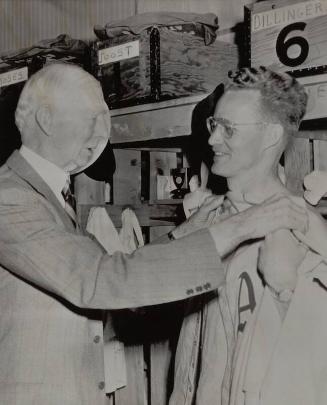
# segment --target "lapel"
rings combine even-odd
[[[29,164],[23,157],[17,149],[9,158],[6,163],[18,176],[24,180],[36,191],[40,194],[50,203],[56,208],[56,210],[62,221],[68,229],[77,232],[69,216],[64,209],[55,195],[49,187],[33,168]]]

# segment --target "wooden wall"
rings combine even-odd
[[[204,13],[211,12],[218,14],[220,27],[219,34],[223,40],[232,40],[233,37],[229,34],[230,28],[243,20],[243,5],[255,1],[247,0],[0,0],[0,52],[27,47],[43,39],[53,38],[62,33],[67,33],[73,37],[83,39],[92,38],[94,25],[128,17],[137,13],[152,11],[178,11]]]

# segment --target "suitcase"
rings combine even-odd
[[[237,67],[238,59],[237,46],[217,40],[206,46],[203,37],[196,32],[193,24],[184,24],[180,26],[152,26],[136,34],[128,31],[123,32],[111,38],[95,41],[91,46],[91,62],[93,75],[101,82],[106,101],[111,108],[118,108],[138,104],[158,101],[204,93],[211,93],[218,84],[226,79],[228,71]]]

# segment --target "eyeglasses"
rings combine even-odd
[[[238,126],[264,125],[267,123],[265,122],[261,122],[239,123],[233,123],[226,119],[218,117],[209,116],[206,120],[207,127],[210,134],[210,135],[213,134],[217,127],[220,129],[226,138],[230,138],[234,135],[235,131]]]

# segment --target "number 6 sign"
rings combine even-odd
[[[251,5],[245,7],[245,22],[248,24],[250,61],[252,66],[265,65],[276,71],[297,71],[297,75],[301,75],[302,70],[321,67],[327,65],[327,0],[308,0],[304,1],[288,0],[277,0],[275,1],[267,1],[261,2]]]

